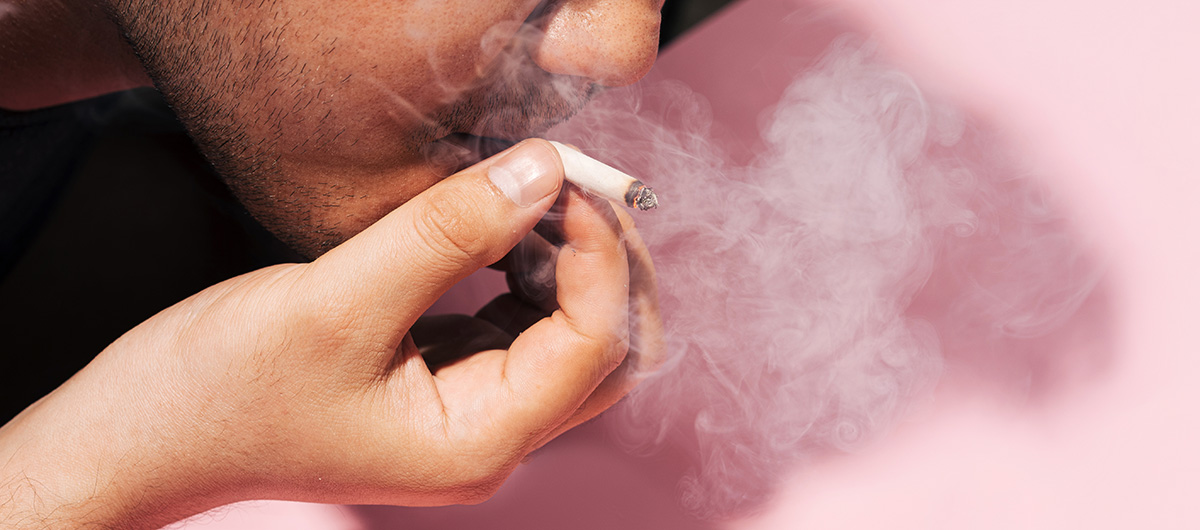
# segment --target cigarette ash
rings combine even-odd
[[[644,211],[658,208],[658,199],[652,188],[639,181],[634,181],[630,185],[625,197],[626,202],[628,206],[637,208]]]
[[[731,165],[714,142],[707,104],[678,83],[611,91],[552,134],[653,183],[671,198],[655,215],[637,219],[657,265],[668,346],[668,362],[631,394],[617,414],[620,436],[634,451],[649,452],[666,447],[687,454],[694,466],[682,482],[684,504],[698,515],[718,518],[757,508],[783,476],[815,454],[856,449],[881,434],[936,382],[944,366],[941,344],[969,345],[1052,330],[1072,316],[1101,274],[1042,187],[1001,151],[994,139],[950,107],[927,99],[910,77],[880,62],[870,47],[847,38],[836,42],[816,65],[791,83],[762,132],[766,149],[747,167]],[[960,290],[935,318],[916,318],[910,308],[935,271],[955,278]]]

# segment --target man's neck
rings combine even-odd
[[[57,105],[117,91],[152,84],[135,56],[96,0],[17,0],[13,2],[0,1],[0,108],[12,110],[29,110]]]

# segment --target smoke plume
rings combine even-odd
[[[660,209],[637,219],[658,268],[669,360],[625,401],[619,413],[621,438],[635,451],[648,452],[668,445],[691,456],[693,469],[682,481],[683,503],[696,514],[709,517],[732,515],[758,506],[785,473],[816,453],[856,449],[884,432],[914,400],[928,394],[944,367],[942,339],[950,335],[956,345],[1044,334],[1069,319],[1100,276],[1044,189],[997,146],[999,142],[950,106],[930,100],[908,76],[881,62],[870,46],[849,38],[836,41],[820,62],[794,80],[761,130],[766,148],[748,166],[734,166],[713,141],[712,120],[705,101],[677,82],[611,91],[551,134],[650,182],[663,200]],[[932,282],[955,290],[917,313],[912,305],[937,270]]]

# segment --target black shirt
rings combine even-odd
[[[143,89],[34,112],[0,112],[0,424],[65,381],[120,335],[161,310],[219,281],[271,264],[301,259],[259,226],[231,196],[155,91]]]

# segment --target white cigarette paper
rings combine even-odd
[[[656,208],[658,204],[657,198],[652,189],[637,179],[605,164],[587,156],[558,142],[551,141],[561,158],[567,180],[588,191],[602,197],[644,210]]]

